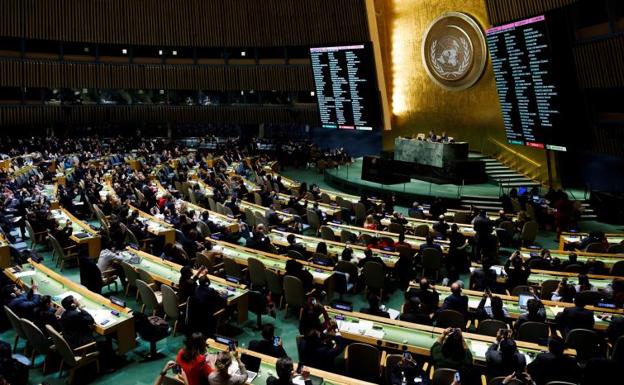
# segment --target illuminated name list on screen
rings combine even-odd
[[[357,45],[315,48],[310,49],[311,60],[319,109],[321,123],[324,128],[328,128],[348,130],[361,130],[370,131],[378,127],[380,123],[380,105],[373,64],[373,59],[368,46],[364,44]]]
[[[558,80],[554,74],[547,25],[545,16],[539,16],[529,19],[491,28],[487,32],[488,46],[492,61],[508,143],[553,150],[566,151],[566,147],[552,143],[557,141],[557,135],[562,135],[561,100],[559,93]]]

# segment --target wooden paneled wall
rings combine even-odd
[[[624,36],[621,35],[599,40],[594,40],[578,44],[574,48],[574,55],[578,81],[581,88],[613,88],[624,87],[624,44]]]
[[[198,90],[229,91],[251,90],[266,91],[272,90],[289,91],[305,91],[315,89],[310,65],[153,65],[98,64],[92,63],[72,63],[51,61],[6,59],[0,61],[0,86],[63,88],[90,88],[113,89],[120,88]]]
[[[369,41],[368,28],[364,0],[1,0],[0,5],[0,35],[40,39],[80,42],[176,46],[252,47],[260,46],[290,46]]]
[[[573,4],[579,0],[486,0],[486,3],[489,19],[492,25],[497,25],[516,20],[541,14],[550,10]]]
[[[266,123],[278,123],[289,124],[293,123],[310,124],[318,124],[318,113],[316,105],[282,106],[169,106],[147,105],[119,106],[0,106],[0,127],[23,125],[37,126],[42,125],[48,126],[56,124],[91,124],[101,122],[121,123],[144,122],[198,122],[251,124]]]

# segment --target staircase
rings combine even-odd
[[[532,180],[528,177],[506,166],[497,160],[479,153],[470,153],[469,159],[474,160],[480,160],[484,162],[487,176],[490,181],[504,188],[523,187],[531,188],[535,186],[540,187],[540,183]]]

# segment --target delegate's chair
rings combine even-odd
[[[76,369],[92,363],[96,363],[96,373],[99,373],[100,369],[99,360],[99,352],[87,352],[88,349],[96,348],[96,343],[92,342],[83,346],[73,349],[69,345],[62,335],[49,325],[46,325],[46,329],[54,344],[54,347],[62,359],[59,371],[59,378],[62,374],[64,366],[69,366],[70,368],[68,383],[72,385]]]
[[[161,292],[155,292],[150,285],[141,279],[136,279],[136,285],[140,294],[141,300],[143,304],[141,308],[141,312],[144,313],[146,308],[152,311],[152,315],[155,315],[158,311],[162,309],[162,305],[163,299]]]
[[[306,301],[307,297],[312,294],[313,290],[309,293],[305,293],[303,286],[303,284],[299,278],[289,275],[285,275],[283,281],[283,291],[285,299],[286,304],[285,311],[285,316],[287,316],[289,307],[299,309],[301,310]]]
[[[46,369],[49,356],[52,351],[52,343],[34,323],[26,319],[21,319],[20,321],[27,340],[32,350],[30,359],[34,366],[36,355],[40,354],[44,356],[44,360],[42,368],[42,371],[45,376],[46,372]]]
[[[383,290],[385,286],[385,279],[384,266],[378,262],[370,261],[366,262],[363,268],[364,281],[367,291],[371,290],[379,291],[380,297],[383,297]]]
[[[265,265],[261,261],[253,257],[248,259],[248,267],[250,279],[251,287],[254,289],[265,287],[267,283],[265,271]]]
[[[345,350],[346,372],[347,376],[360,380],[375,383],[379,383],[379,379],[381,370],[381,354],[378,348],[374,346],[362,343],[350,343]]]
[[[8,319],[15,333],[14,340],[13,348],[13,352],[16,352],[18,344],[20,338],[26,341],[27,340],[27,336],[23,329],[21,324],[20,319],[9,307],[5,305],[4,309]]]
[[[550,329],[547,324],[540,322],[535,322],[529,321],[522,324],[518,330],[517,337],[518,340],[523,341],[535,343],[541,345],[546,345],[550,333]]]
[[[176,335],[181,312],[181,306],[178,297],[176,293],[170,286],[166,285],[161,285],[162,301],[162,305],[165,315],[166,319],[170,319],[174,321],[173,330],[173,334],[175,338]]]

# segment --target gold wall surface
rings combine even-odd
[[[484,31],[489,28],[489,24],[485,0],[375,0],[376,13],[384,72],[392,117],[392,130],[383,132],[383,150],[392,150],[396,136],[411,136],[432,129],[438,133],[445,131],[458,141],[469,141],[471,149],[495,156],[527,175],[543,182],[547,181],[546,151],[526,147],[506,145],[506,137],[491,62],[489,58],[483,76],[474,86],[462,91],[451,91],[443,89],[430,79],[422,62],[421,47],[424,34],[431,22],[443,13],[453,11],[468,14],[477,21]],[[495,141],[505,146],[497,145]]]

